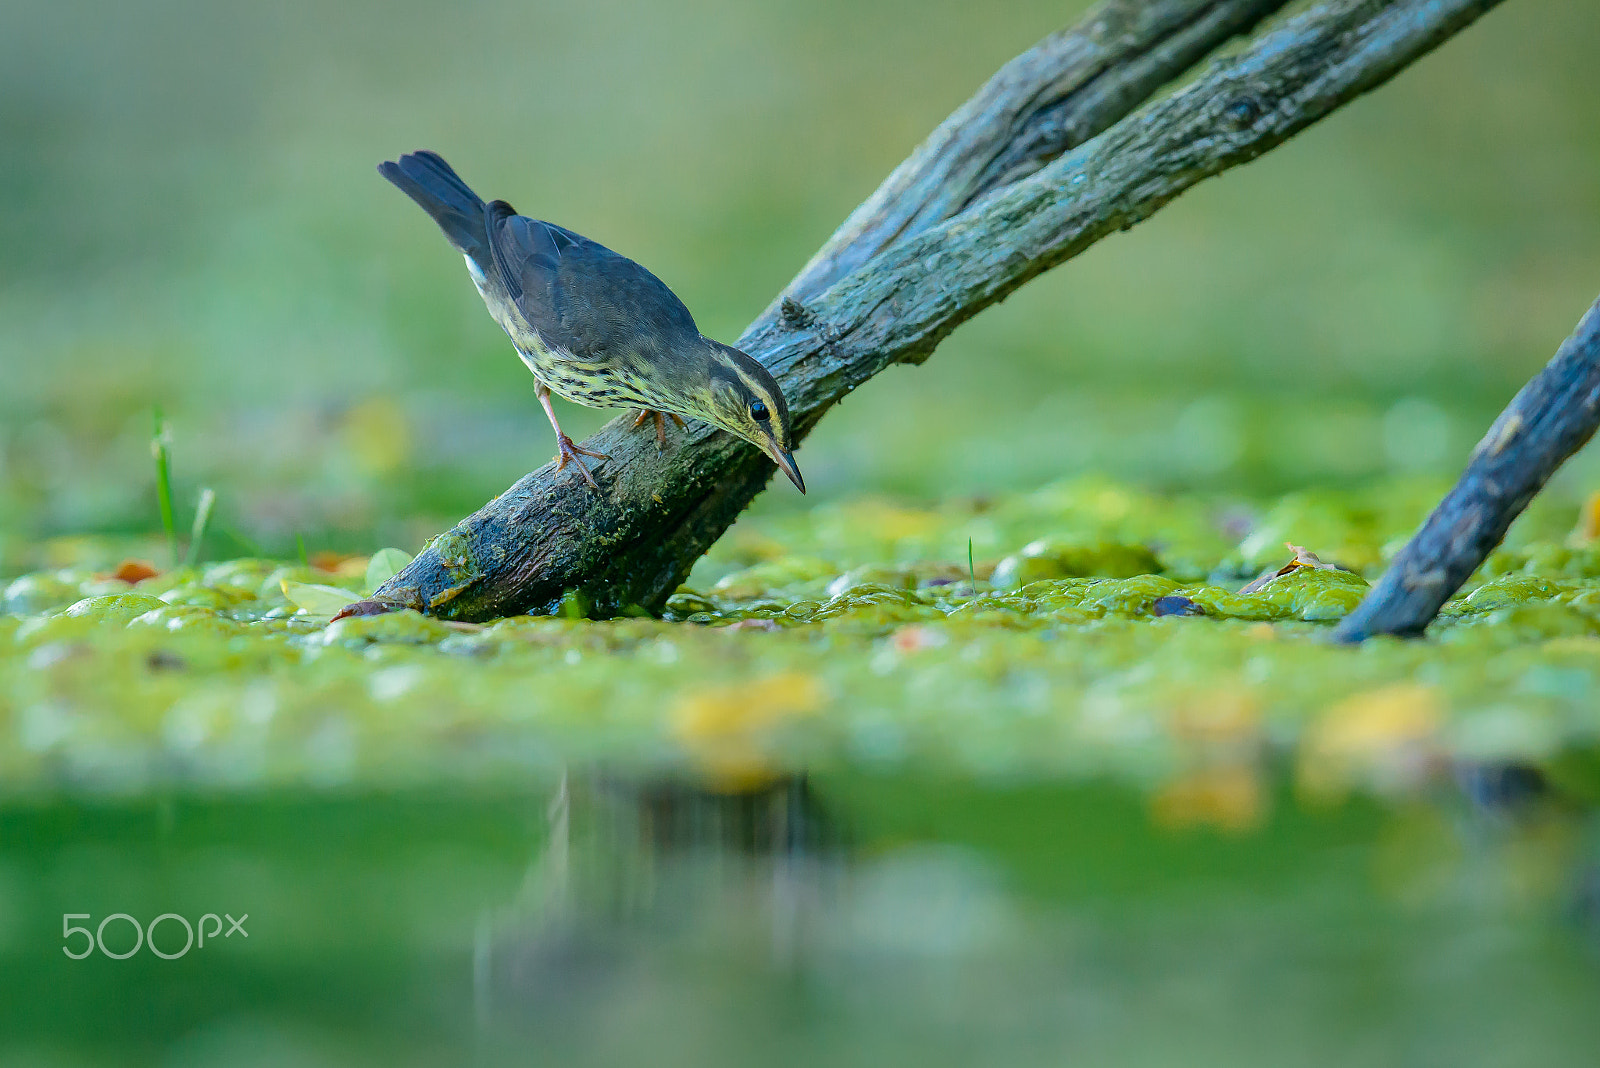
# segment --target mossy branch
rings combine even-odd
[[[1401,70],[1494,6],[1500,0],[1333,0],[1285,22],[1235,57],[1215,61],[1194,83],[1175,94],[1132,110],[1198,59],[1278,7],[1280,3],[1110,0],[1072,29],[1013,61],[935,133],[844,226],[738,342],[779,377],[802,435],[840,398],[894,362],[920,362],[960,323],[1110,233],[1131,227],[1193,185],[1260,155]],[[652,430],[632,430],[623,416],[585,443],[612,456],[597,466],[598,493],[546,465],[438,538],[356,612],[409,607],[464,621],[553,611],[568,597],[596,616],[659,607],[771,476],[774,466],[751,446],[696,423],[658,453]]]

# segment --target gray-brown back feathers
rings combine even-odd
[[[662,281],[636,262],[563,227],[516,214],[509,204],[497,200],[486,208],[488,239],[500,282],[526,322],[548,346],[556,347],[588,363],[605,358],[626,361],[633,357],[670,363],[675,357],[692,358],[702,346],[699,333],[690,311]]]

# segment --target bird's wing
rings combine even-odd
[[[521,314],[543,342],[584,358],[651,352],[699,335],[691,313],[667,286],[639,264],[567,229],[490,206],[490,243],[501,280]]]

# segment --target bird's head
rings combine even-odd
[[[755,445],[773,460],[801,492],[805,492],[804,482],[792,455],[794,441],[788,407],[778,382],[759,362],[738,349],[707,339],[710,346],[710,386],[701,398],[703,410],[695,414]]]

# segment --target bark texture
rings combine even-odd
[[[767,310],[767,316],[781,310],[782,299],[810,300],[894,241],[919,233],[956,215],[984,195],[1029,176],[1060,155],[1105,130],[1226,41],[1253,28],[1262,19],[1286,5],[1286,0],[1115,0],[1092,9],[1078,25],[1058,32],[1008,63],[934,131],[837,230]]]
[[[841,398],[893,362],[919,363],[960,323],[1111,232],[1129,228],[1193,185],[1261,154],[1398,72],[1496,5],[1500,0],[1332,0],[1283,23],[1236,56],[1215,61],[1185,89],[1135,110],[1151,93],[1210,51],[1281,5],[1267,1],[1113,0],[1008,65],[919,148],[849,220],[737,343],[779,378],[802,436]],[[593,616],[658,608],[775,471],[752,446],[695,423],[658,453],[653,431],[630,429],[620,417],[584,444],[612,456],[596,466],[599,492],[546,464],[434,541],[356,613],[408,607],[463,621],[556,610],[565,599]]]
[[[1600,303],[1597,299],[1546,367],[1515,396],[1476,448],[1462,477],[1395,559],[1359,607],[1337,625],[1335,639],[1354,643],[1376,634],[1420,635],[1441,608],[1502,540],[1509,527],[1558,467],[1590,439],[1600,424]]]

